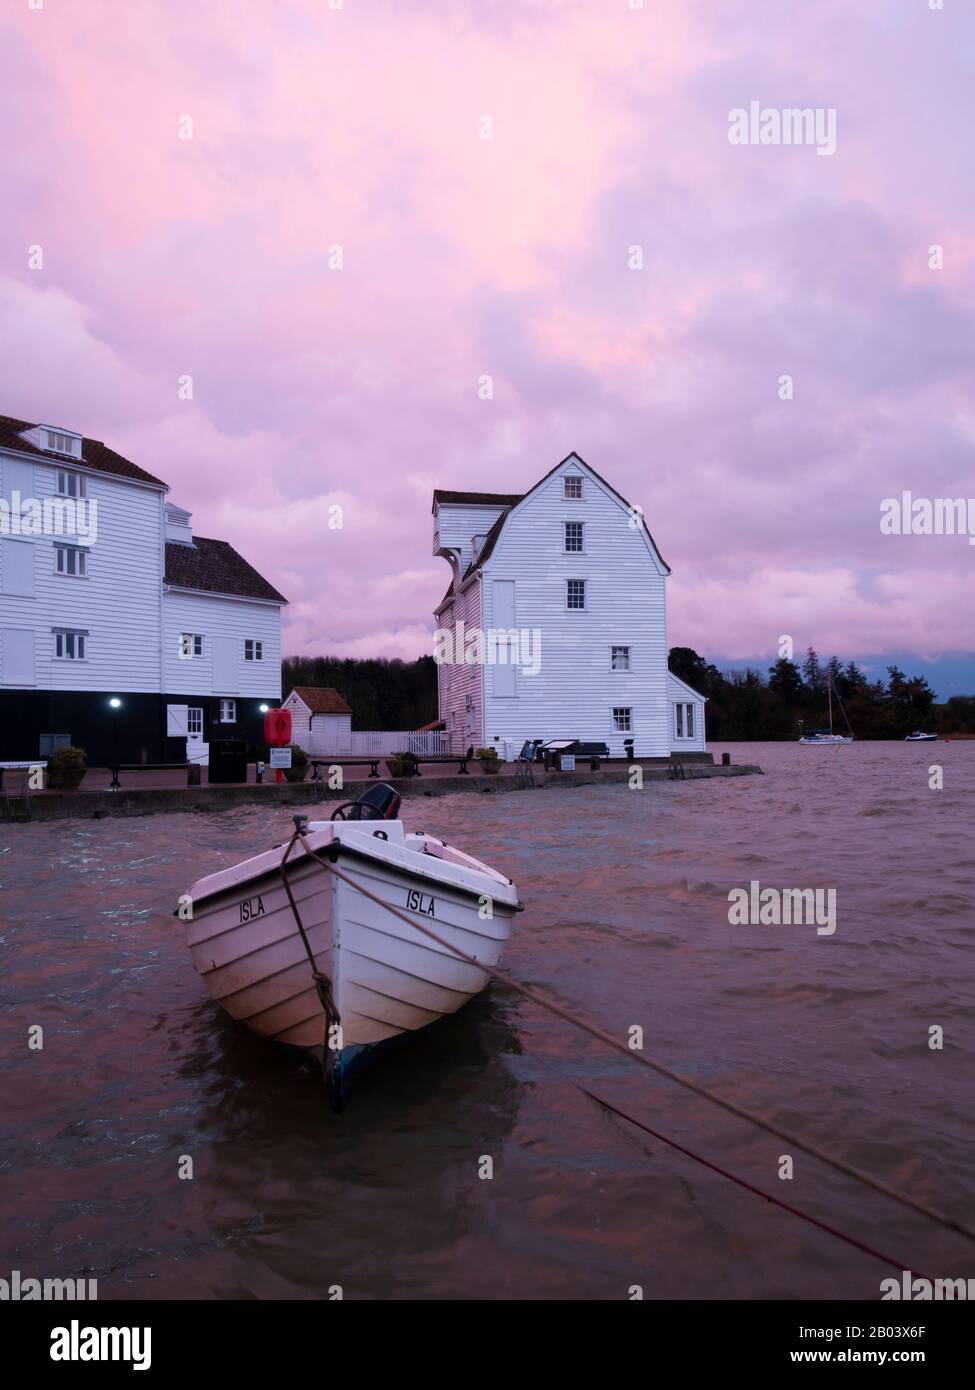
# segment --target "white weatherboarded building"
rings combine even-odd
[[[281,611],[286,599],[226,541],[193,535],[190,513],[166,500],[167,484],[96,440],[69,429],[0,415],[0,760],[42,759],[66,743],[85,748],[90,762],[175,762],[204,749],[211,739],[244,739],[253,751],[263,746],[263,709],[280,701]]]
[[[705,747],[704,698],[667,671],[666,583],[669,571],[640,513],[573,452],[524,495],[437,491],[433,494],[434,552],[451,566],[451,583],[435,614],[440,640],[439,709],[455,746],[496,746],[500,756],[515,754],[526,739],[575,739],[606,744],[612,757],[669,757],[672,752],[701,752]],[[492,630],[518,634],[518,652],[492,645]],[[484,660],[478,660],[476,633],[484,634]],[[514,654],[514,661],[491,658]]]
[[[351,708],[333,687],[294,687],[280,706],[292,714],[292,741],[309,752],[313,751],[312,734],[321,735],[322,745],[332,750],[351,749]]]

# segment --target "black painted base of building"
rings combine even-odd
[[[186,760],[186,738],[167,737],[167,706],[173,704],[203,709],[203,741],[223,738],[246,739],[250,757],[260,756],[264,751],[262,703],[276,709],[280,704],[280,696],[236,697],[236,722],[219,722],[221,697],[180,694],[72,691],[0,690],[0,761],[28,760],[45,757],[53,739],[86,749],[89,765],[120,763],[178,763]],[[121,700],[118,709],[109,704],[113,697]]]

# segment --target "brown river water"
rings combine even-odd
[[[777,1177],[784,1145],[611,1052],[497,983],[459,1015],[422,1033],[358,1078],[344,1114],[330,1113],[319,1076],[295,1055],[253,1037],[222,1014],[196,977],[171,908],[194,878],[279,842],[291,827],[289,811],[243,810],[0,827],[0,1277],[97,1277],[99,1298],[322,1298],[339,1285],[345,1298],[626,1299],[637,1284],[646,1298],[875,1298],[890,1269],[752,1195],[604,1111],[578,1090],[583,1084],[676,1141],[888,1254],[921,1275],[975,1277],[972,1246],[796,1152],[793,1180]],[[418,799],[404,801],[406,825],[444,836],[511,875],[526,903],[503,966],[515,978],[545,989],[620,1036],[641,1025],[645,1053],[970,1224],[975,1217],[973,986],[975,982],[975,741],[928,745],[858,744],[837,750],[778,744],[733,746],[734,760],[761,763],[765,777]],[[814,925],[730,925],[728,891],[755,880],[763,886],[836,889],[836,933],[819,936]],[[30,1026],[44,1028],[43,1050],[27,1048]],[[944,767],[944,789],[928,788],[932,764]],[[943,1050],[928,1047],[931,1026],[944,1028]],[[193,1158],[193,1179],[179,1178],[181,1157]]]

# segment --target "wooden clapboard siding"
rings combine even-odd
[[[453,751],[460,751],[471,744],[478,748],[484,741],[483,695],[484,689],[484,671],[480,665],[463,663],[463,650],[454,652],[455,662],[441,664],[438,671],[440,719],[445,720]],[[439,617],[439,627],[456,632],[456,624],[462,621],[466,631],[481,628],[481,592],[479,580],[475,579],[463,586]],[[468,696],[471,701],[471,709],[467,707]]]
[[[276,604],[170,589],[164,595],[164,646],[165,690],[236,697],[255,697],[279,699],[281,694],[280,609]],[[235,677],[228,683],[214,680],[214,646],[218,639],[227,639],[235,656]],[[179,637],[183,632],[200,634],[204,637],[202,657],[184,659],[179,656]],[[263,642],[263,657],[261,661],[245,660],[245,639],[255,639]]]
[[[463,709],[466,694],[476,692],[480,742],[501,745],[506,739],[519,746],[526,737],[573,737],[607,743],[613,756],[624,756],[624,740],[632,737],[637,756],[667,756],[671,748],[672,715],[667,670],[666,582],[668,571],[643,524],[632,516],[627,504],[577,456],[571,455],[510,509],[485,560],[438,615],[441,627],[451,626],[460,616],[486,630],[503,625],[495,617],[494,581],[511,581],[514,586],[514,627],[541,635],[541,668],[533,677],[516,671],[513,696],[502,693],[511,683],[492,666],[440,672],[441,718]],[[449,547],[459,547],[465,535],[480,534],[502,509],[456,503],[438,506],[434,549],[447,559]],[[577,611],[566,608],[566,581],[571,577],[586,580],[586,610]],[[577,520],[584,524],[584,552],[565,553],[563,522]],[[613,672],[610,667],[610,649],[614,644],[630,647],[630,672]],[[563,481],[566,472],[583,477],[583,498],[565,499]],[[614,706],[632,710],[630,733],[613,729]],[[703,748],[703,703],[699,720]]]
[[[690,752],[705,751],[705,716],[706,702],[705,697],[668,671],[668,697],[670,717],[671,751],[676,752]],[[694,735],[690,738],[686,736],[687,723],[686,708],[689,704],[694,706]],[[678,703],[684,705],[683,726],[684,732],[681,737],[677,737],[676,707]]]
[[[473,560],[474,552],[473,545],[475,536],[485,536],[505,509],[499,505],[476,504],[441,503],[436,513],[434,538],[435,553],[444,555],[449,551],[456,551],[458,559],[458,577],[462,579]]]
[[[87,547],[87,577],[72,577],[56,574],[54,541],[74,539],[49,535],[21,538],[33,547],[33,595],[6,595],[0,572],[0,626],[32,630],[35,644],[35,688],[43,690],[158,692],[160,688],[160,570],[163,539],[163,489],[74,467],[70,461],[27,459],[0,453],[0,494],[14,476],[19,490],[29,474],[32,495],[40,502],[57,497],[57,470],[85,472],[88,503],[96,504],[97,539]],[[87,629],[85,660],[55,659],[52,627]],[[3,656],[0,650],[0,685],[3,681]]]

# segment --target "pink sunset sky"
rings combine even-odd
[[[432,609],[447,584],[448,566],[431,555],[431,491],[436,487],[522,492],[573,449],[639,506],[671,567],[669,639],[718,660],[775,655],[780,634],[845,657],[970,655],[975,607],[975,550],[964,537],[882,536],[882,499],[974,495],[975,187],[972,160],[975,6],[959,0],[745,0],[499,0],[206,0],[5,0],[0,16],[3,214],[0,218],[0,412],[83,430],[166,480],[200,534],[228,539],[286,594],[284,652],[413,657],[432,650]],[[766,107],[836,108],[836,149],[729,144],[729,112],[754,100]],[[344,529],[328,529],[331,504],[344,507]],[[779,399],[781,375],[794,377],[794,400]],[[929,247],[943,246],[944,269],[929,269]],[[44,269],[29,269],[29,247],[43,247]],[[483,375],[494,378],[494,399],[478,398]],[[179,399],[181,376],[193,377],[193,400]],[[643,247],[644,269],[630,269],[630,247]]]

